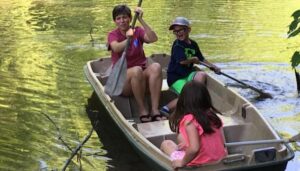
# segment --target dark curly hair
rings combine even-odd
[[[115,20],[117,16],[122,14],[125,15],[129,16],[131,19],[132,17],[130,8],[126,5],[118,5],[116,6],[115,6],[112,12],[113,20]]]

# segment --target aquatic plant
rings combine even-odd
[[[296,10],[292,15],[292,16],[294,20],[290,23],[288,32],[287,33],[289,38],[293,37],[299,34],[300,32],[300,9],[298,10]],[[296,80],[297,85],[298,95],[300,95],[300,76],[298,72],[297,71],[296,67],[299,65],[300,61],[300,51],[295,51],[291,58],[291,65],[295,72]]]

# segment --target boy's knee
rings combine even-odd
[[[204,78],[208,77],[207,76],[207,73],[203,72],[198,73]]]
[[[207,78],[207,74],[204,72],[197,72],[195,79],[197,81],[199,81],[205,83]]]

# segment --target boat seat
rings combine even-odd
[[[233,142],[248,141],[255,140],[258,138],[254,135],[256,135],[257,129],[255,129],[254,125],[249,123],[250,124],[242,124],[236,125],[224,126],[223,129],[225,141],[227,143]],[[236,146],[234,147],[228,147],[227,149],[229,153],[239,153],[243,151],[241,150],[250,147],[248,146]]]
[[[167,120],[162,120],[164,121],[159,121],[143,123],[138,123],[137,126],[138,131],[145,137],[147,138],[151,137],[160,136],[162,135],[173,134],[173,133],[170,129],[169,125],[169,121]]]
[[[172,132],[170,129],[168,120],[162,120],[164,121],[159,121],[143,123],[139,123],[134,126],[139,132],[153,144],[159,148],[163,140],[168,140],[166,139],[172,140],[176,142],[177,141],[177,137],[176,133]]]

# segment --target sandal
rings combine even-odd
[[[168,118],[164,115],[160,114],[156,114],[152,116],[152,121],[160,121],[165,120]]]
[[[146,114],[148,115],[143,115],[139,117],[139,118],[141,122],[141,123],[145,123],[153,121],[152,120],[152,118],[150,114]]]

